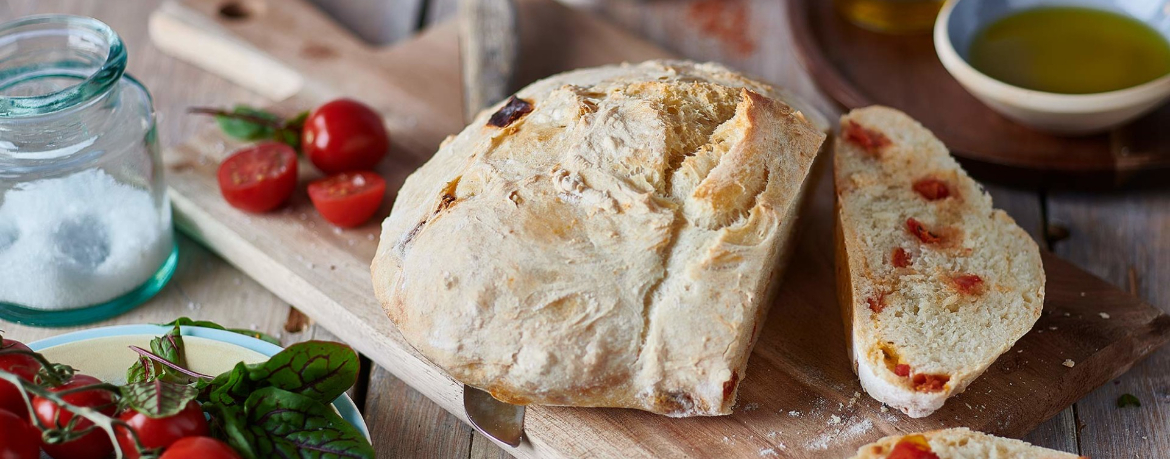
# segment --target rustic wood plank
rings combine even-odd
[[[1116,285],[1134,293],[1164,310],[1170,310],[1170,213],[1170,190],[1146,190],[1104,195],[1059,192],[1050,194],[1048,202],[1049,222],[1068,228],[1069,238],[1054,245],[1057,253]],[[1091,393],[1076,404],[1078,418],[1084,429],[1080,430],[1082,454],[1095,458],[1130,457],[1164,457],[1170,450],[1170,437],[1167,433],[1170,422],[1170,349],[1162,349],[1135,366],[1130,372]],[[1119,408],[1116,400],[1125,392],[1137,396],[1142,406],[1138,408]]]
[[[379,449],[379,457],[399,457],[444,459],[470,457],[472,450],[472,428],[383,368],[379,367],[373,370],[370,377],[365,410],[367,424]]]

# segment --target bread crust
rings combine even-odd
[[[463,383],[487,390],[501,400],[521,404],[635,408],[673,416],[729,414],[792,235],[810,169],[824,139],[824,122],[814,112],[793,110],[782,92],[713,64],[653,61],[647,63],[578,70],[536,82],[516,93],[534,109],[502,128],[486,124],[499,106],[483,111],[459,136],[447,139],[432,159],[406,180],[385,223],[372,270],[375,293],[401,333],[418,351]]]
[[[842,117],[842,134],[835,140],[834,175],[836,222],[835,239],[838,297],[847,335],[850,358],[863,388],[874,398],[916,418],[927,416],[941,407],[949,397],[959,394],[1034,325],[1042,310],[1045,278],[1037,244],[1003,212],[991,208],[990,197],[960,169],[934,135],[904,113],[883,106],[855,110]],[[934,387],[928,382],[935,377],[943,382]]]

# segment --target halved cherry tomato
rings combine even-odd
[[[274,209],[286,201],[295,189],[297,180],[297,155],[289,145],[275,142],[264,142],[237,151],[221,163],[218,169],[217,176],[221,192],[229,204],[241,210],[258,213]]]
[[[113,445],[106,430],[96,429],[76,439],[65,443],[55,444],[46,444],[42,446],[45,452],[55,459],[104,459],[113,452]],[[99,389],[92,389],[60,395],[64,401],[76,406],[92,408],[107,416],[112,416],[117,408],[111,392]],[[60,428],[66,426],[74,416],[72,412],[61,408],[53,401],[36,396],[33,400],[34,411],[42,424]],[[66,384],[50,389],[53,393],[101,383],[98,379],[87,375],[77,374]],[[81,431],[93,425],[88,419],[80,419],[74,427],[73,431]]]
[[[383,199],[385,191],[385,180],[374,172],[364,171],[363,172],[343,173],[312,182],[308,187],[308,193],[314,206],[325,219],[340,227],[354,227],[367,221],[377,210]]]
[[[0,410],[0,458],[9,459],[38,459],[40,455],[40,444],[41,432],[26,421],[24,417],[7,411]]]
[[[311,112],[305,122],[302,134],[302,147],[309,160],[319,169],[327,174],[335,174],[343,172],[372,169],[386,154],[390,147],[389,136],[384,126],[381,116],[371,108],[359,102],[349,99],[338,99],[319,106]]]
[[[208,437],[187,437],[177,441],[166,450],[159,459],[241,459],[239,454],[232,448],[224,442]]]
[[[32,382],[41,366],[33,357],[22,354],[0,354],[0,369],[14,374],[27,381]],[[8,411],[27,419],[28,409],[19,389],[15,385],[0,379],[0,411]],[[0,343],[0,349],[5,350],[31,351],[28,347],[18,341],[3,339]]]
[[[209,436],[209,427],[200,405],[192,400],[184,409],[174,416],[155,419],[129,409],[118,417],[126,422],[137,434],[142,446],[148,448],[166,448],[182,438],[196,436]],[[118,443],[127,459],[137,459],[141,456],[136,449],[134,441],[129,432],[119,427],[117,431]]]

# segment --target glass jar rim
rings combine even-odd
[[[0,45],[21,39],[26,32],[33,32],[39,27],[47,24],[88,31],[96,34],[104,40],[108,48],[105,61],[94,72],[78,83],[53,92],[32,96],[0,96],[0,118],[15,118],[50,114],[64,109],[79,105],[105,92],[118,82],[125,71],[127,60],[126,50],[119,36],[105,23],[93,18],[81,16],[54,14],[31,16],[0,24]],[[9,70],[0,70],[0,81],[4,81],[24,71],[23,67]]]

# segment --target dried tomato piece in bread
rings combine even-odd
[[[915,434],[888,436],[860,448],[852,459],[984,459],[992,457],[1019,459],[1083,459],[1077,455],[1040,447],[1018,440],[998,437],[963,428],[952,428]]]
[[[902,112],[884,107],[871,107],[853,111],[841,118],[841,134],[835,142],[834,175],[837,198],[838,292],[850,336],[850,350],[861,384],[871,396],[914,417],[925,417],[942,406],[947,398],[959,393],[1032,327],[1042,311],[1045,278],[1037,244],[1002,211],[993,209],[990,197],[957,164],[944,145],[920,124]]]

